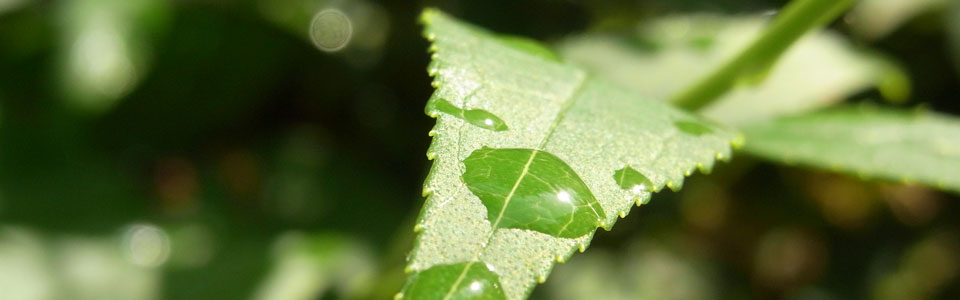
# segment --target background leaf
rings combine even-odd
[[[844,107],[780,119],[744,128],[748,142],[744,150],[769,159],[789,163],[796,163],[856,174],[860,176],[906,182],[914,182],[960,192],[960,138],[960,119],[936,113],[923,111],[909,112],[867,107]]]
[[[618,35],[593,33],[570,37],[560,44],[559,51],[565,59],[654,99],[668,99],[735,55],[760,34],[767,22],[765,16],[739,17],[702,14],[698,15],[679,15],[657,19],[640,25],[636,34]],[[751,86],[747,82],[700,111],[706,116],[717,121],[735,124],[744,124],[786,114],[816,109],[844,99],[849,95],[883,83],[886,94],[899,99],[905,97],[909,88],[906,76],[891,63],[877,56],[856,49],[840,36],[832,31],[821,31],[802,38],[780,58],[759,85]]]
[[[429,10],[422,16],[434,55],[429,69],[437,89],[427,106],[427,114],[437,118],[433,142],[427,154],[435,163],[425,184],[424,193],[429,195],[415,230],[422,230],[409,260],[408,270],[425,276],[413,275],[407,285],[408,290],[421,286],[428,280],[454,293],[474,282],[488,282],[487,278],[455,280],[435,274],[451,272],[429,271],[460,263],[466,277],[475,273],[476,265],[485,265],[499,276],[500,287],[509,299],[523,299],[537,282],[545,280],[554,262],[563,261],[576,249],[584,250],[593,233],[571,238],[558,237],[563,231],[517,226],[503,227],[500,218],[490,219],[487,210],[496,209],[503,215],[523,217],[519,222],[541,222],[530,206],[492,206],[477,190],[502,197],[504,204],[515,197],[539,197],[543,199],[517,198],[518,203],[535,203],[539,201],[576,201],[581,189],[551,185],[565,182],[551,176],[579,177],[602,208],[598,225],[609,229],[619,216],[624,217],[633,204],[640,204],[654,191],[666,186],[679,190],[684,177],[698,168],[709,172],[716,158],[730,158],[729,144],[737,140],[737,135],[724,127],[704,121],[660,102],[647,99],[614,84],[593,78],[579,68],[554,62],[504,43],[496,36],[448,17],[442,13]],[[644,176],[653,186],[627,190],[618,185],[616,171],[628,167]],[[456,111],[484,111],[477,116],[491,115],[505,123],[508,130],[499,131]],[[471,163],[461,163],[466,159],[493,157],[506,152],[495,161],[476,162],[483,168],[471,172]],[[485,180],[471,181],[476,174],[491,176]],[[461,108],[457,110],[446,108],[448,103]],[[530,189],[538,189],[540,194],[523,192]],[[539,161],[548,155],[557,158]],[[537,182],[543,183],[544,187],[534,188]],[[584,206],[571,206],[575,210]]]

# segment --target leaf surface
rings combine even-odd
[[[851,173],[862,177],[883,179],[904,182],[915,182],[960,193],[960,119],[938,113],[917,111],[898,111],[866,106],[862,107],[842,107],[779,119],[746,127],[744,131],[748,141],[744,149],[749,152],[768,159]]]
[[[435,137],[427,155],[435,161],[423,190],[428,196],[415,229],[419,234],[406,269],[412,273],[398,299],[468,299],[475,296],[490,299],[514,299],[524,299],[538,281],[543,282],[556,261],[565,261],[576,249],[584,250],[597,227],[609,228],[635,204],[642,203],[663,186],[679,189],[684,178],[698,168],[707,172],[717,158],[730,158],[730,144],[739,141],[739,135],[724,127],[703,120],[658,101],[647,99],[615,84],[590,77],[584,70],[555,61],[545,48],[512,37],[507,39],[450,18],[439,11],[427,10],[422,17],[433,55],[428,71],[437,90],[427,104],[427,114],[438,119],[430,135]]]

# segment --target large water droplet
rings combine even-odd
[[[466,121],[471,124],[485,129],[497,131],[503,131],[508,130],[506,123],[501,119],[495,115],[485,110],[475,109],[465,110],[455,106],[444,99],[440,98],[435,98],[430,101],[427,108],[428,116],[434,111],[445,113],[457,117]]]
[[[680,131],[692,135],[697,136],[701,136],[701,135],[713,133],[712,129],[698,122],[688,121],[676,121],[674,124]]]
[[[564,238],[579,237],[594,231],[606,217],[602,208],[588,188],[572,168],[559,158],[547,152],[531,149],[503,149],[484,148],[474,151],[464,162],[466,169],[462,177],[470,191],[480,198],[487,210],[488,218],[495,228],[507,228],[528,229]]]
[[[499,281],[499,276],[495,273],[484,262],[466,262],[455,264],[434,266],[411,276],[405,286],[401,295],[402,299],[431,300],[435,299],[462,300],[501,300],[506,298]]]

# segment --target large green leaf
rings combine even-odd
[[[670,16],[642,23],[636,33],[625,35],[591,33],[571,37],[560,44],[559,51],[564,58],[593,72],[655,99],[665,100],[684,90],[740,52],[763,31],[768,19],[762,16],[724,16],[702,14]],[[748,81],[700,111],[707,117],[728,124],[745,124],[787,114],[819,108],[841,100],[868,87],[879,85],[886,96],[898,100],[903,99],[909,91],[909,83],[903,73],[891,63],[875,55],[857,50],[839,35],[831,31],[820,31],[803,37],[787,50],[758,85]]]
[[[544,281],[555,261],[564,261],[577,249],[584,250],[597,227],[611,228],[619,215],[623,218],[634,204],[641,204],[664,185],[679,190],[684,178],[698,168],[708,172],[716,159],[730,158],[730,144],[739,140],[738,134],[716,124],[710,123],[658,101],[647,99],[615,84],[589,77],[582,69],[556,62],[547,50],[531,41],[501,37],[455,20],[437,11],[427,10],[422,17],[433,55],[429,71],[437,89],[427,106],[427,114],[438,119],[430,135],[435,137],[427,154],[435,163],[425,183],[424,194],[429,195],[415,229],[419,234],[407,270],[413,273],[398,298],[415,299],[523,299],[538,281]]]
[[[745,134],[749,142],[745,148],[749,152],[767,158],[788,163],[795,163],[856,174],[862,177],[877,178],[905,182],[914,182],[960,192],[960,119],[931,112],[916,111],[912,112],[888,110],[866,106],[857,108],[849,107],[838,108],[785,118],[745,127]]]

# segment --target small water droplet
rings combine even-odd
[[[508,129],[506,123],[501,119],[495,115],[487,111],[478,109],[471,109],[463,112],[463,117],[465,120],[473,125],[486,129],[497,131],[504,131]]]
[[[471,124],[485,129],[497,131],[503,131],[508,130],[506,123],[501,119],[488,111],[477,109],[464,110],[455,106],[446,100],[441,98],[435,98],[430,100],[427,108],[428,112],[439,112],[448,114],[464,120]]]
[[[561,61],[558,55],[557,55],[547,47],[537,41],[522,37],[506,35],[500,35],[499,38],[500,42],[509,46],[516,50],[542,58],[550,61],[559,62]]]
[[[487,299],[492,300],[507,299],[500,285],[499,276],[487,268],[483,262],[465,262],[463,263],[434,266],[410,276],[401,293],[411,299]]]
[[[614,172],[614,179],[620,188],[628,191],[636,195],[641,196],[647,193],[650,193],[653,187],[652,183],[648,178],[638,171],[628,166],[625,167]]]
[[[705,134],[713,133],[713,130],[709,127],[698,122],[686,121],[676,121],[674,124],[677,129],[687,134],[695,136],[701,136]]]
[[[572,168],[559,158],[547,152],[530,149],[505,149],[484,148],[473,151],[464,162],[466,169],[462,177],[470,191],[479,198],[487,209],[488,218],[495,228],[508,228],[527,229],[565,238],[579,237],[594,231],[606,217],[602,208],[589,189]]]

